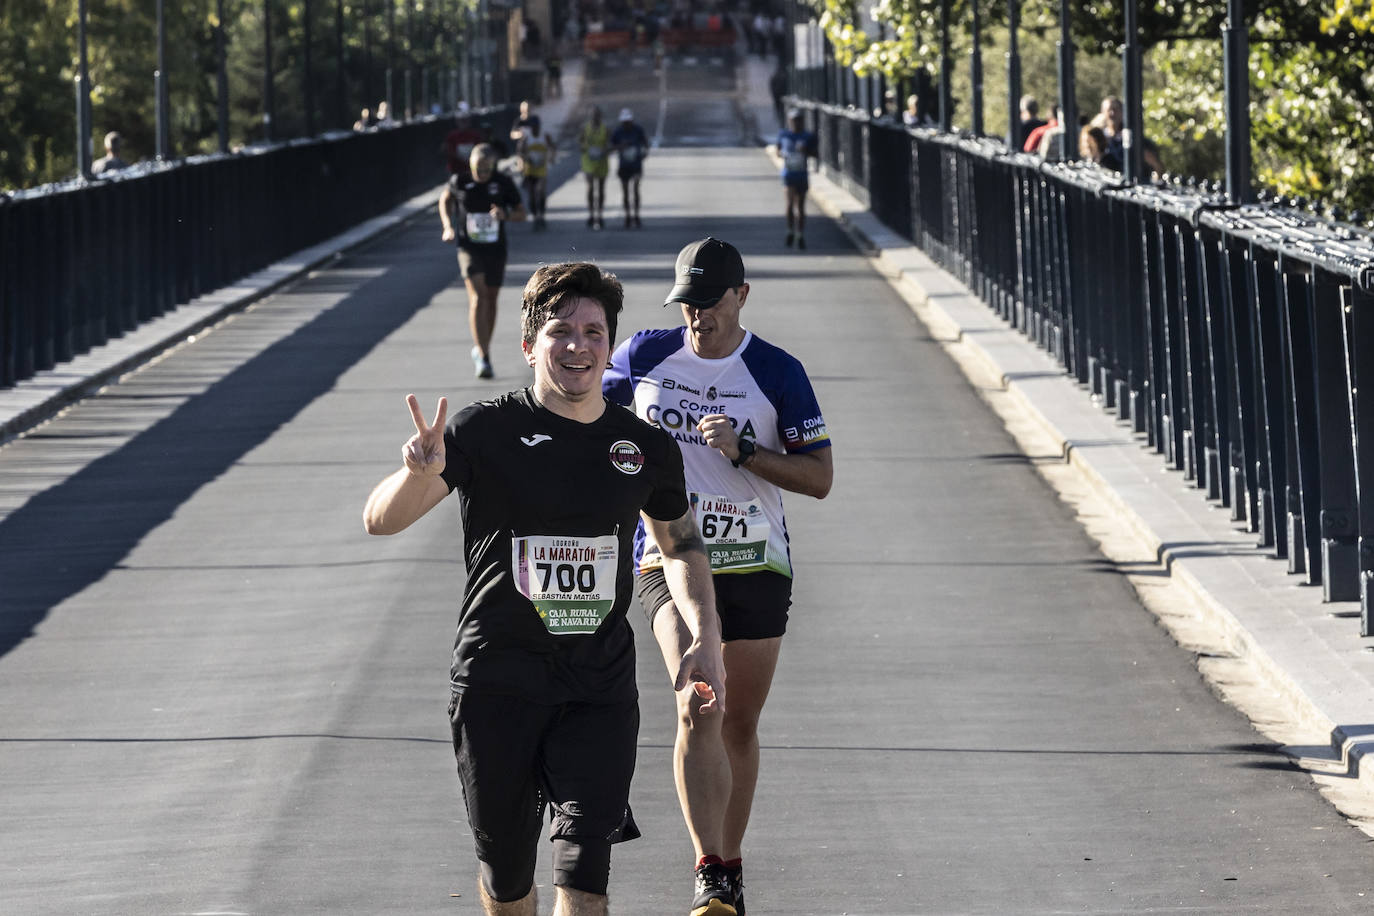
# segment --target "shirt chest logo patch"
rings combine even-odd
[[[521,441],[527,446],[532,447],[546,441],[551,441],[552,437],[546,434],[541,433],[537,433],[532,436],[521,436]]]
[[[644,455],[636,444],[628,440],[619,440],[612,445],[609,454],[610,463],[619,471],[628,475],[637,475],[642,469],[646,460]]]

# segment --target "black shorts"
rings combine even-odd
[[[786,630],[792,590],[792,578],[772,571],[747,573],[727,573],[713,575],[717,609],[721,624],[722,638],[725,642],[743,639],[762,639],[783,636]],[[638,576],[636,582],[637,594],[651,626],[656,613],[671,599],[662,568],[653,567]]]
[[[466,277],[482,275],[488,287],[495,288],[500,287],[503,283],[507,259],[507,252],[503,246],[494,246],[494,251],[471,250],[459,246],[457,255],[461,276]]]
[[[546,803],[552,807],[549,839],[568,841],[573,848],[584,841],[591,845],[628,841],[640,835],[629,808],[629,791],[636,758],[639,715],[637,698],[614,704],[583,704],[543,705],[518,697],[468,692],[451,698],[450,717],[457,768],[478,857],[489,877],[489,888],[516,888],[517,895],[533,885],[538,839]],[[590,893],[605,894],[605,874],[588,886],[574,888]]]

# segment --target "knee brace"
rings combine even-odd
[[[575,839],[557,837],[553,839],[553,853],[552,860],[554,885],[603,896],[607,893],[611,846],[610,840],[580,837]]]
[[[487,861],[479,860],[481,884],[489,897],[502,904],[522,899],[530,893],[534,886],[534,864],[532,860],[527,871],[522,869],[505,869],[499,875]]]

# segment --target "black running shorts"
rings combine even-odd
[[[493,251],[474,251],[459,247],[457,256],[461,275],[465,278],[472,276],[482,276],[489,288],[497,288],[502,285],[506,268],[507,254],[504,247],[497,245]]]
[[[720,618],[723,641],[780,637],[786,630],[792,590],[792,578],[772,571],[717,574],[713,576],[718,614]],[[662,568],[653,567],[638,576],[636,582],[638,598],[652,626],[655,614],[671,599]]]
[[[605,705],[582,704],[544,705],[517,697],[469,692],[452,697],[450,715],[457,768],[485,884],[501,899],[518,899],[533,886],[539,835],[546,803],[552,807],[549,839],[567,841],[574,857],[582,840],[592,847],[638,838],[639,833],[629,809],[629,788],[635,764],[639,718],[637,699]],[[606,875],[575,889],[604,895]]]

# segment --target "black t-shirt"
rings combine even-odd
[[[616,702],[636,697],[634,639],[625,612],[633,597],[633,541],[640,510],[661,521],[677,519],[688,510],[681,454],[672,437],[608,401],[603,416],[589,425],[562,417],[537,404],[529,388],[466,407],[451,420],[445,432],[445,483],[459,491],[468,575],[455,644],[451,677],[454,689],[516,695],[540,702]]]
[[[504,252],[506,247],[505,221],[496,219],[488,212],[494,203],[510,210],[522,204],[521,194],[513,180],[503,173],[494,171],[488,180],[481,182],[456,176],[450,177],[449,186],[458,204],[458,212],[455,224],[457,246],[473,252]]]

